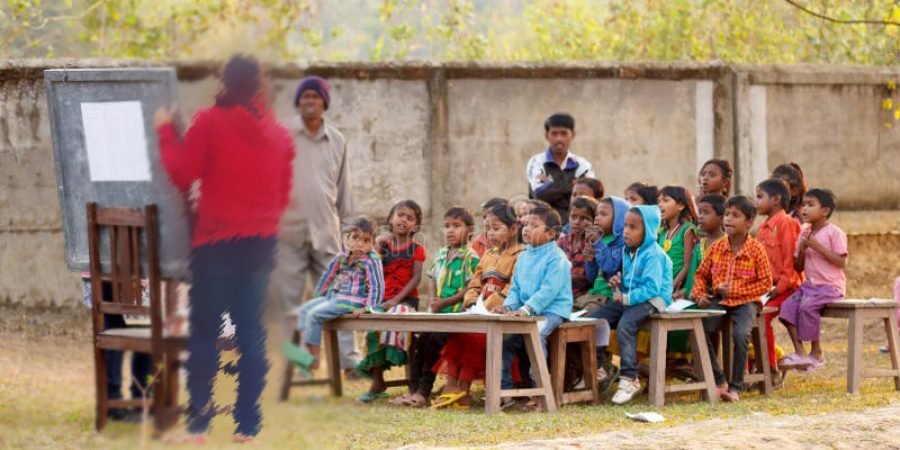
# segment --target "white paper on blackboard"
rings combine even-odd
[[[139,101],[126,101],[122,102],[81,102],[82,119],[89,166],[90,177],[92,181],[151,181],[151,176],[147,151],[147,143],[142,105]]]

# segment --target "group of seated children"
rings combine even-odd
[[[317,367],[323,322],[342,315],[378,311],[400,314],[420,309],[440,314],[461,312],[476,305],[498,314],[540,317],[538,325],[545,352],[547,337],[577,309],[597,320],[598,379],[606,386],[619,379],[612,403],[627,404],[640,390],[638,353],[646,353],[647,339],[641,339],[640,325],[653,313],[662,311],[676,299],[691,299],[699,309],[719,309],[726,313],[703,320],[720,399],[738,401],[747,364],[751,326],[764,305],[779,309],[766,317],[767,349],[770,363],[781,378],[786,369],[814,370],[826,363],[819,342],[820,312],[825,305],[844,296],[848,241],[843,231],[828,221],[835,209],[835,196],[826,189],[808,189],[797,164],[780,165],[756,188],[756,202],[745,196],[728,197],[733,169],[727,161],[711,160],[700,169],[697,201],[686,187],[631,184],[622,197],[605,196],[599,179],[577,178],[566,218],[541,200],[527,200],[511,206],[505,199],[493,198],[482,206],[482,231],[474,236],[474,216],[463,207],[452,207],[444,215],[444,245],[425,272],[425,248],[414,239],[422,224],[422,209],[410,199],[396,203],[387,218],[388,234],[377,235],[375,223],[360,218],[345,229],[345,252],[335,257],[316,287],[317,298],[301,307],[297,326],[303,336],[303,346],[290,352],[292,361],[308,369]],[[356,369],[371,379],[371,388],[359,399],[365,402],[387,397],[384,372],[394,366],[410,364],[409,391],[389,401],[397,406],[467,409],[472,404],[471,384],[485,376],[486,339],[484,334],[421,332],[412,344],[406,332],[368,332],[366,338],[368,354]],[[503,341],[502,388],[531,385],[530,366],[522,336],[508,334]],[[729,375],[717,363],[718,330],[726,321],[732,328],[734,363]],[[780,358],[770,322],[777,316],[787,329],[795,351]],[[681,361],[691,358],[686,333],[669,334],[669,356]],[[432,297],[421,309],[417,289],[424,271],[430,281]],[[431,401],[436,374],[446,375],[447,383]],[[610,343],[613,328],[620,364],[613,366]],[[754,238],[751,233],[757,214],[765,217]],[[503,407],[514,404],[515,399],[503,399]],[[812,342],[808,353],[803,343]],[[297,358],[298,351],[310,356]]]

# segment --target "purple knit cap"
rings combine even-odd
[[[294,99],[294,107],[298,106],[300,98],[303,92],[310,89],[315,91],[323,100],[325,109],[328,109],[330,101],[329,86],[326,80],[317,76],[310,76],[303,79],[298,86]]]

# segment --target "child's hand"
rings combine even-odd
[[[608,285],[613,289],[618,289],[621,285],[621,273],[617,273],[611,277],[608,281]]]
[[[367,312],[366,311],[365,308],[361,308],[357,310],[356,310],[351,313],[350,314],[351,317],[356,318],[360,317],[362,315]]]
[[[590,261],[595,259],[595,251],[594,246],[593,246],[591,241],[589,240],[583,251],[583,256],[586,261]]]
[[[723,284],[716,288],[716,293],[723,299],[728,297],[729,290],[730,290],[728,285],[727,284]]]
[[[384,302],[382,306],[382,308],[386,311],[388,311],[399,304],[399,303],[401,299],[395,297],[391,299]]]
[[[704,309],[708,308],[712,303],[711,300],[711,296],[709,295],[705,295],[699,299],[696,303],[699,308]]]
[[[686,298],[685,295],[685,291],[682,289],[677,289],[679,290],[675,290],[673,294],[673,299],[681,299]]]
[[[484,287],[484,291],[485,291],[492,294],[500,292],[501,290],[499,286],[494,284],[489,284]]]
[[[177,108],[174,104],[169,106],[162,106],[157,109],[154,114],[154,126],[158,128],[164,125],[171,123],[177,110]]]
[[[444,306],[443,303],[440,298],[435,297],[431,297],[429,301],[429,308],[431,312],[436,313],[440,311]]]
[[[498,314],[506,314],[510,311],[505,307],[503,306],[498,306],[492,310],[493,313]]]
[[[613,301],[621,304],[623,301],[623,296],[622,292],[618,289],[617,288],[613,294]]]
[[[524,317],[529,315],[524,312],[525,311],[519,310],[515,310],[517,311],[511,311],[506,313],[506,315],[513,317]]]

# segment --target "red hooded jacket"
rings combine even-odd
[[[194,117],[193,123],[182,141],[171,123],[157,128],[162,162],[173,184],[182,191],[188,191],[194,181],[200,180],[200,196],[195,219],[192,246],[197,247],[231,239],[250,237],[269,237],[277,235],[279,222],[287,204],[291,187],[294,150],[290,133],[267,111],[259,119],[244,107],[213,107],[199,111]]]

